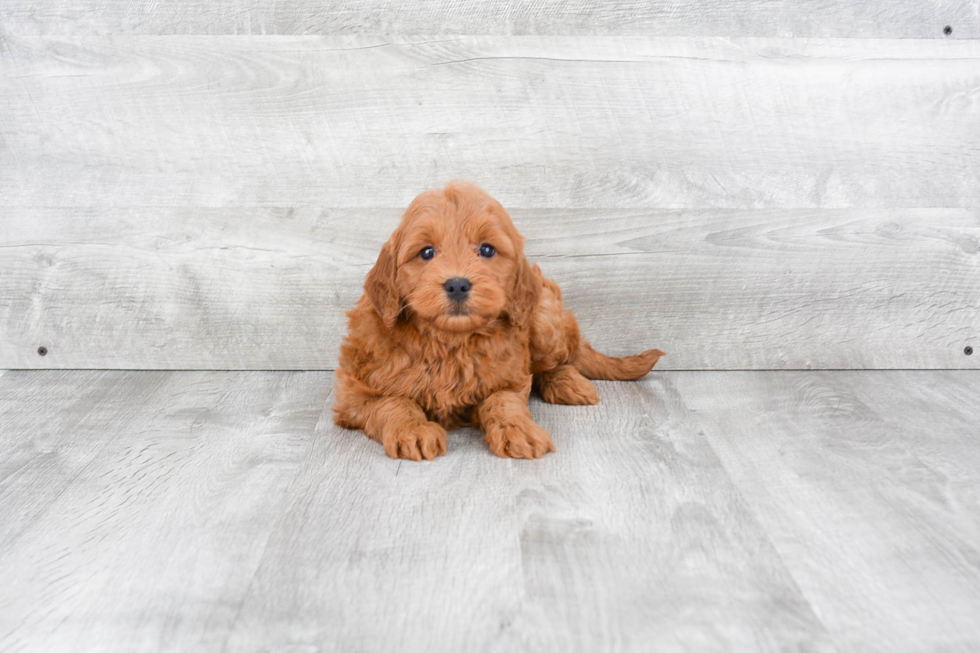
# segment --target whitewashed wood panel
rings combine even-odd
[[[621,355],[656,345],[669,352],[657,369],[825,368],[978,368],[980,355],[965,356],[965,346],[980,346],[980,212],[961,210],[714,210],[686,211],[622,210],[514,210],[513,218],[527,238],[527,254],[564,287],[567,306],[575,311],[587,336],[600,348]],[[344,313],[360,297],[363,279],[399,217],[401,209],[8,209],[8,228],[0,238],[0,324],[0,368],[333,369],[346,327]]]
[[[851,373],[675,373],[670,379],[756,515],[841,652],[952,651],[967,653],[980,649],[980,474],[980,443],[977,438],[980,374],[974,371]]]
[[[168,37],[61,38],[9,37],[4,42],[0,83],[0,202],[6,206],[405,206],[418,190],[460,177],[477,180],[508,207],[734,208],[867,207],[976,208],[980,203],[980,102],[980,41],[819,39],[580,37],[464,37],[392,42],[376,37]]]
[[[494,458],[472,428],[453,431],[447,456],[423,465],[388,459],[378,444],[329,423],[331,374],[303,373],[12,371],[0,378],[0,570],[0,645],[6,652],[346,650],[409,651],[680,650],[888,652],[975,651],[980,643],[980,490],[975,420],[980,373],[972,371],[776,372],[655,372],[641,383],[597,383],[603,403],[595,407],[563,407],[531,402],[532,413],[554,436],[558,451],[536,462]]]
[[[37,423],[45,414],[62,425],[109,400],[125,418],[81,422],[48,445],[48,458],[71,458],[78,443],[103,442],[101,451],[15,540],[0,542],[0,648],[17,652],[268,651],[683,651],[708,641],[717,651],[834,651],[833,643],[719,463],[693,414],[659,373],[648,383],[599,385],[604,401],[599,407],[560,407],[531,403],[536,419],[552,432],[559,451],[537,462],[497,459],[472,428],[452,432],[447,456],[425,465],[388,459],[377,442],[333,426],[329,418],[330,374],[13,372],[0,379],[0,444],[32,438],[2,429],[6,423]],[[16,499],[30,505],[43,475],[16,490]],[[45,390],[74,384],[79,401],[72,403]],[[144,382],[157,389],[129,407]],[[63,482],[61,469],[48,468],[51,482]],[[12,505],[0,495],[0,511]]]
[[[327,414],[332,374],[274,373],[47,372],[9,373],[0,380],[0,480],[0,650],[54,653],[73,651],[221,651],[260,560],[301,461],[308,456],[316,423]]]
[[[126,429],[144,417],[141,411],[149,400],[160,391],[167,377],[165,373],[114,373],[93,372],[70,374],[48,371],[40,371],[29,376],[14,372],[0,380],[0,550],[4,550],[19,539],[69,488],[77,477],[98,460],[111,442],[105,434]],[[0,562],[6,580],[6,565]]]
[[[124,0],[6,0],[0,9],[0,22],[10,31],[23,34],[197,34],[333,34],[354,33],[450,35],[455,34],[628,34],[670,36],[876,37],[943,38],[976,38],[980,33],[980,17],[975,2],[968,0],[904,0],[893,2],[866,0],[831,0],[727,2],[723,0],[683,1],[506,0],[490,2],[461,2],[450,0],[419,0],[395,3],[382,0],[343,0],[339,2],[313,2],[309,0],[283,0],[272,3],[255,0],[170,0],[165,3],[135,3]],[[946,25],[954,29],[948,36],[943,32]]]
[[[714,642],[719,650],[834,650],[820,623],[788,580],[765,538],[759,537],[749,510],[732,491],[685,406],[663,390],[659,376],[645,384],[599,384],[604,403],[597,409],[560,407],[531,402],[535,418],[554,435],[558,453],[531,464],[493,459],[476,431],[467,428],[450,434],[448,455],[433,464],[413,465],[384,459],[375,443],[358,434],[333,428],[299,477],[292,505],[283,512],[228,643],[234,649],[276,650],[288,645],[324,650],[517,651],[684,651],[695,642]],[[334,627],[312,626],[326,617]]]

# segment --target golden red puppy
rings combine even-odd
[[[555,449],[549,434],[533,421],[527,403],[533,383],[546,403],[580,405],[598,403],[598,394],[589,379],[625,380],[643,377],[664,353],[656,349],[619,359],[596,352],[580,334],[575,317],[563,309],[561,289],[524,258],[524,241],[501,204],[473,184],[451,183],[443,189],[426,191],[413,200],[367,276],[362,297],[349,315],[349,333],[343,344],[336,378],[334,420],[340,426],[361,430],[380,443],[391,458],[432,459],[446,452],[446,429],[472,425],[481,428],[492,451],[502,457],[537,458]]]

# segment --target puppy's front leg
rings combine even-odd
[[[447,445],[446,431],[441,425],[429,421],[420,406],[409,398],[393,396],[384,396],[338,369],[336,382],[337,400],[334,406],[334,420],[338,425],[348,428],[360,429],[370,438],[381,443],[389,456],[393,458],[405,458],[420,461],[424,458],[429,460],[446,453]]]
[[[364,407],[365,418],[363,430],[370,438],[380,442],[390,457],[411,459],[417,461],[433,459],[437,456],[445,454],[447,449],[447,435],[445,429],[437,423],[429,421],[419,405],[412,400],[402,397],[388,396],[367,402]]]
[[[485,434],[485,438],[491,449],[497,456],[517,458],[540,458],[548,452],[556,451],[549,433],[534,422],[527,405],[528,393],[515,390],[501,390],[492,394],[478,406],[477,415],[479,423]]]

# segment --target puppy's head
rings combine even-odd
[[[501,205],[481,189],[471,184],[451,183],[443,189],[427,191],[416,197],[406,211],[399,226],[383,248],[374,267],[367,276],[365,290],[388,328],[392,328],[399,315],[406,307],[421,321],[443,331],[464,332],[475,330],[504,317],[516,326],[527,327],[537,296],[535,281],[523,252],[524,240]]]

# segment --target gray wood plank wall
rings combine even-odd
[[[341,0],[337,1],[283,0],[272,3],[259,0],[169,0],[166,4],[130,2],[126,0],[5,0],[0,16],[9,31],[28,35],[123,34],[330,34],[364,33],[442,35],[475,34],[499,35],[538,34],[562,35],[633,34],[648,36],[726,36],[928,38],[944,36],[943,27],[952,26],[951,38],[977,38],[980,34],[980,13],[974,0],[904,0],[897,2],[858,0],[757,0],[738,2],[723,0],[686,1],[648,0],[504,0],[488,2],[460,2],[456,0],[414,0],[406,3],[387,0]]]
[[[980,357],[963,354],[980,340],[980,48],[977,3],[690,3],[684,6],[632,3],[487,4],[483,10],[448,2],[406,3],[392,12],[365,0],[332,5],[233,3],[146,5],[99,1],[29,3],[11,0],[0,12],[0,367],[330,369],[361,282],[402,209],[417,192],[455,178],[471,178],[503,201],[528,237],[528,254],[560,283],[592,342],[614,354],[656,345],[670,352],[664,369],[819,368],[978,368]]]

